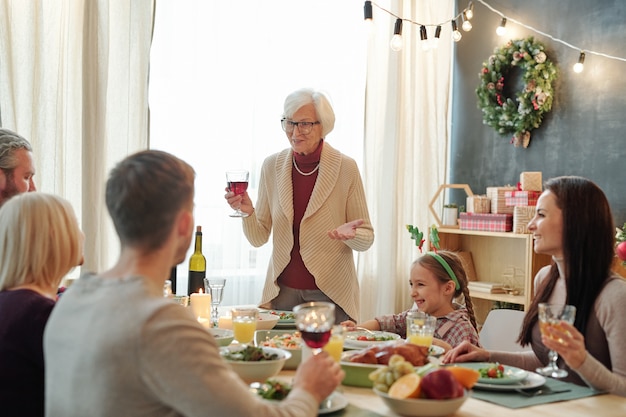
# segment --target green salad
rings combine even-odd
[[[291,390],[291,385],[275,380],[269,379],[257,390],[257,394],[266,399],[271,400],[281,400],[285,399]]]
[[[247,345],[244,349],[236,351],[228,351],[225,353],[223,353],[223,357],[228,360],[235,361],[245,361],[250,362],[254,361],[275,360],[279,358],[279,355],[275,353],[266,353],[262,348]]]

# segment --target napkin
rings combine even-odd
[[[491,391],[474,389],[471,394],[473,398],[494,403],[501,406],[514,409],[555,402],[570,400],[602,394],[603,392],[594,390],[590,388],[550,378],[546,378],[545,386],[554,391],[567,390],[571,390],[567,392],[543,394],[532,397],[527,397],[520,393],[513,391]]]

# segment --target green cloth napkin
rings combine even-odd
[[[493,391],[474,389],[471,394],[473,398],[494,403],[501,406],[514,409],[555,402],[564,401],[602,394],[603,392],[597,391],[590,388],[550,378],[546,378],[546,382],[544,386],[554,391],[564,390],[569,389],[569,392],[543,394],[532,397],[527,397],[520,393],[513,391]]]
[[[353,417],[384,417],[384,416],[375,412],[368,410],[363,409],[353,405],[349,404],[345,409],[332,413],[326,415],[330,416]]]

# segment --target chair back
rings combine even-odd
[[[523,311],[508,309],[494,309],[489,312],[479,334],[480,342],[483,347],[488,350],[493,350],[513,352],[521,352],[531,350],[530,345],[523,347],[516,341],[519,335],[525,314]]]

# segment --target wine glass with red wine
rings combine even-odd
[[[229,191],[233,192],[236,195],[241,195],[245,193],[247,189],[248,185],[249,172],[246,170],[232,170],[226,172],[227,183]],[[228,216],[233,217],[247,217],[248,215],[240,210],[240,208],[238,208]]]
[[[323,347],[327,344],[331,336],[331,332],[335,322],[335,304],[328,302],[319,302],[310,302],[298,305],[293,308],[296,326],[300,332],[302,339],[315,355],[321,352]]]

